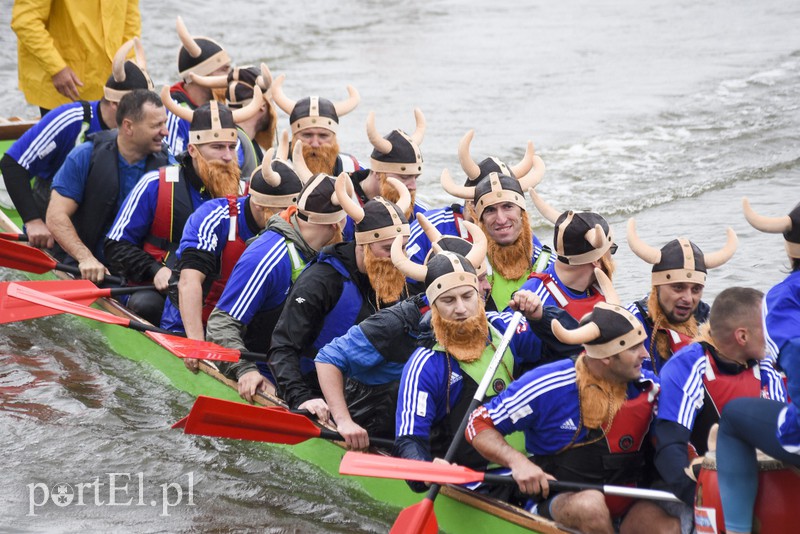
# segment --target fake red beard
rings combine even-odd
[[[379,175],[381,184],[380,189],[380,195],[385,199],[396,204],[400,197],[400,193],[387,182],[385,173],[378,173]],[[411,202],[409,207],[404,214],[409,221],[413,220],[414,205],[415,205],[416,190],[410,191],[409,192],[411,196]]]
[[[527,212],[523,211],[521,219],[522,227],[520,234],[514,242],[508,245],[500,245],[490,237],[484,226],[483,222],[479,222],[479,226],[483,230],[488,242],[487,255],[494,271],[498,272],[502,277],[508,280],[516,280],[526,275],[531,266],[531,260],[533,251],[532,236],[532,230],[529,223]]]
[[[256,125],[255,142],[265,151],[271,149],[275,143],[277,123],[277,115],[272,105],[268,105],[268,112],[260,119]]]
[[[364,244],[364,260],[367,273],[371,286],[375,290],[379,303],[387,304],[391,304],[399,300],[405,287],[405,277],[394,265],[391,258],[376,258],[369,246]]]
[[[483,302],[480,301],[478,313],[474,316],[462,321],[445,320],[439,313],[435,304],[431,306],[432,318],[432,327],[437,341],[441,345],[460,362],[469,363],[478,361],[486,348],[489,332],[488,322],[485,315]]]
[[[339,152],[339,143],[335,141],[331,144],[314,147],[304,144],[302,148],[303,156],[306,165],[311,172],[315,174],[320,173],[331,175],[333,174]]]
[[[238,196],[239,192],[241,171],[237,161],[231,161],[227,163],[217,160],[208,160],[201,155],[199,152],[192,158],[197,162],[198,168],[198,174],[205,186],[209,194],[214,198],[219,198],[227,196]]]

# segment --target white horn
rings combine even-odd
[[[375,127],[375,115],[374,111],[370,111],[368,115],[366,125],[367,135],[370,142],[376,150],[383,154],[389,154],[392,149],[392,145],[390,141],[380,136]]]
[[[414,110],[416,126],[414,133],[410,136],[412,140],[418,147],[422,143],[426,129],[426,123],[424,115],[419,108],[415,108]]]
[[[244,108],[231,110],[233,121],[238,124],[246,121],[255,116],[261,109],[264,103],[263,100],[263,94],[260,87],[257,84],[253,89],[253,98]]]
[[[464,135],[459,144],[458,154],[460,163],[462,169],[470,180],[474,180],[480,176],[480,169],[477,163],[472,158],[470,152],[470,145],[474,135],[474,131],[472,128]]]
[[[336,196],[339,202],[339,204],[356,224],[360,223],[364,219],[365,215],[364,209],[355,201],[351,197],[348,191],[347,183],[351,180],[346,173],[341,173],[336,179],[335,186]]]
[[[533,170],[521,177],[517,175],[521,187],[523,191],[535,188],[540,184],[545,172],[545,165],[542,159],[538,156],[532,157],[533,163]]]
[[[391,259],[397,269],[406,276],[420,282],[424,282],[428,270],[427,266],[417,264],[409,259],[403,251],[403,236],[396,236],[391,247]]]
[[[281,73],[273,82],[271,86],[272,99],[287,115],[291,115],[297,101],[293,101],[286,97],[283,91],[282,86],[285,79],[285,75]]]
[[[525,153],[523,157],[518,164],[510,167],[511,172],[514,173],[514,176],[521,180],[522,177],[528,174],[533,166],[535,153],[532,141],[528,141]]]
[[[742,200],[742,204],[745,217],[749,224],[761,232],[772,233],[782,233],[789,232],[792,227],[792,222],[790,216],[776,217],[769,217],[758,214],[751,207],[748,199],[745,196]]]
[[[169,86],[163,85],[160,95],[163,104],[171,113],[188,122],[191,123],[194,115],[194,111],[178,104],[171,98]]]
[[[448,170],[444,169],[440,178],[440,182],[445,191],[458,198],[469,200],[474,200],[474,195],[475,187],[463,186],[457,185],[453,180]]]
[[[634,218],[629,218],[627,226],[627,238],[628,244],[632,251],[639,257],[646,262],[656,266],[661,260],[661,251],[645,243],[638,235],[636,231],[636,226]]]
[[[112,74],[115,81],[120,82],[124,82],[126,79],[126,74],[124,65],[129,52],[134,48],[134,40],[132,39],[122,45],[115,54],[112,63]]]
[[[337,116],[341,117],[349,113],[357,106],[360,101],[360,96],[357,90],[352,86],[348,84],[347,89],[349,96],[348,100],[333,103]]]
[[[591,322],[573,330],[569,330],[564,327],[557,321],[553,321],[551,325],[552,330],[557,339],[564,343],[571,345],[581,345],[597,339],[601,334],[599,327],[595,323]]]
[[[561,214],[561,213],[551,206],[538,195],[532,187],[528,191],[535,207],[543,217],[552,223],[555,224]]]
[[[293,166],[296,173],[303,184],[307,183],[314,175],[314,173],[308,169],[303,156],[302,143],[299,139],[294,142],[292,158]]]
[[[196,58],[200,56],[202,52],[201,48],[194,39],[189,32],[183,21],[182,17],[178,15],[176,23],[176,29],[183,46],[192,57]]]
[[[712,269],[720,266],[729,261],[737,249],[738,239],[736,234],[731,227],[727,227],[727,240],[725,246],[721,249],[712,253],[704,254],[704,261],[707,269]]]

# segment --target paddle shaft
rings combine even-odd
[[[325,428],[321,428],[319,438],[328,440],[345,442],[345,440],[343,436],[337,432]],[[380,446],[391,450],[394,446],[394,440],[383,438],[373,437],[369,437],[369,441],[370,445]]]
[[[659,500],[673,502],[682,502],[677,496],[672,493],[665,491],[623,486],[608,485],[574,482],[569,482],[554,480],[548,480],[548,485],[551,491],[562,492],[592,490],[596,490],[608,495],[612,495],[640,499]],[[516,482],[511,475],[499,475],[486,473],[483,477],[483,482],[490,484],[495,484],[516,485]]]
[[[483,377],[451,443],[445,455],[445,460],[451,462],[464,437],[465,430],[471,414],[483,401],[484,396],[499,366],[505,352],[513,336],[516,332],[517,327],[522,318],[522,313],[517,310],[513,315],[498,347]],[[441,486],[438,484],[432,484],[425,498],[433,501],[439,493]]]
[[[25,234],[9,233],[2,232],[4,233],[0,233],[0,239],[4,239],[12,241],[16,241],[27,242],[29,237]]]
[[[54,269],[74,275],[80,277],[82,276],[80,269],[76,266],[69,265],[58,262],[55,262]],[[121,285],[125,283],[123,279],[119,277],[111,275],[106,275],[102,283],[105,283]]]

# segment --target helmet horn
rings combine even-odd
[[[387,183],[391,185],[400,195],[396,204],[404,214],[411,206],[411,196],[409,191],[403,183],[395,178],[387,177]]]
[[[397,269],[408,277],[421,282],[425,280],[428,270],[427,266],[418,264],[410,260],[403,251],[403,236],[396,236],[391,247],[391,259]]]
[[[289,135],[288,130],[283,130],[278,143],[277,158],[282,161],[288,161],[289,151]]]
[[[745,196],[742,200],[742,204],[745,217],[751,226],[762,232],[771,233],[782,233],[789,232],[792,227],[792,223],[791,219],[788,215],[781,217],[769,217],[758,214],[751,207],[748,199]]]
[[[710,253],[704,254],[704,261],[707,269],[712,269],[720,266],[729,261],[737,249],[738,239],[736,234],[732,228],[728,227],[727,230],[727,240],[725,246],[720,250]]]
[[[264,103],[263,100],[263,94],[261,89],[257,84],[253,89],[253,98],[244,108],[231,110],[233,121],[238,124],[247,121],[256,115],[259,111]]]
[[[598,338],[601,334],[599,327],[595,323],[591,322],[573,330],[569,330],[564,327],[557,321],[553,321],[551,327],[554,334],[561,342],[572,345],[581,345]]]
[[[453,180],[448,170],[444,169],[441,176],[440,181],[443,188],[450,194],[458,198],[461,198],[467,200],[473,200],[475,188],[474,186],[458,186]]]
[[[418,145],[422,143],[426,129],[426,123],[424,115],[419,108],[415,108],[414,111],[416,126],[414,133],[410,136],[413,142]]]
[[[350,180],[349,176],[345,173],[341,173],[336,179],[335,187],[336,195],[340,205],[356,224],[360,223],[364,219],[365,215],[364,209],[355,201],[351,198],[350,194],[347,190],[347,184]]]
[[[611,280],[603,270],[595,267],[594,274],[607,303],[616,305],[620,305],[621,303],[619,296],[615,289]]]
[[[302,143],[299,139],[294,142],[292,158],[294,169],[303,184],[307,183],[314,175],[308,168],[304,160],[302,147]]]
[[[532,187],[528,191],[535,207],[543,217],[552,223],[555,224],[561,214],[561,213],[547,203],[537,194]]]
[[[542,159],[538,156],[533,156],[532,160],[533,162],[532,166],[533,170],[528,172],[526,175],[522,176],[515,173],[518,178],[521,187],[523,191],[531,189],[536,187],[540,184],[545,172],[545,165]]]
[[[474,130],[470,129],[463,137],[459,144],[458,154],[460,163],[462,169],[470,180],[474,180],[480,176],[480,169],[477,163],[472,158],[470,152],[470,145],[474,135]]]
[[[169,86],[163,85],[160,95],[162,102],[167,109],[174,115],[178,116],[178,117],[191,123],[194,115],[194,111],[179,105],[171,99]]]
[[[262,176],[266,183],[273,187],[278,187],[281,182],[281,177],[277,172],[273,170],[271,165],[275,151],[275,148],[270,148],[263,157],[261,169],[262,171]]]
[[[285,75],[281,73],[273,82],[271,86],[272,97],[274,102],[287,114],[290,116],[297,102],[293,101],[286,97],[283,91],[282,86],[285,79]]]
[[[347,89],[349,96],[347,100],[334,103],[334,109],[339,117],[343,116],[351,112],[357,106],[360,101],[360,96],[357,90],[352,86],[348,84]]]
[[[192,57],[195,58],[199,57],[202,53],[202,49],[191,35],[185,25],[181,16],[177,16],[176,29],[183,46]]]
[[[378,151],[383,154],[389,154],[392,149],[392,144],[389,140],[382,137],[377,131],[375,127],[375,115],[374,111],[370,111],[367,118],[366,128],[369,141],[374,147]]]
[[[627,238],[629,246],[634,253],[640,258],[646,262],[656,266],[661,260],[661,251],[645,243],[638,235],[636,231],[635,218],[629,218],[627,226]]]
[[[114,56],[112,64],[112,73],[113,77],[116,82],[124,82],[126,79],[126,74],[124,65],[128,54],[134,46],[134,39],[139,40],[136,37],[128,41],[121,46],[117,51]]]
[[[532,141],[528,141],[525,153],[523,157],[518,164],[509,168],[516,178],[520,178],[528,174],[533,166],[535,153],[534,146]]]

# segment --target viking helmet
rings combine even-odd
[[[533,168],[535,159],[534,146],[532,142],[528,141],[525,153],[522,159],[518,164],[510,166],[496,157],[487,157],[479,163],[475,162],[470,153],[470,147],[474,134],[474,130],[469,130],[460,141],[458,151],[459,159],[462,169],[467,176],[465,186],[475,186],[483,178],[492,172],[516,178],[524,177]],[[545,172],[542,166],[541,173]],[[540,159],[538,163],[543,164]]]
[[[245,106],[252,100],[255,86],[258,85],[261,89],[264,101],[268,101],[270,97],[270,88],[272,84],[272,76],[266,64],[261,62],[260,69],[250,66],[234,67],[227,75],[217,76],[202,76],[194,73],[190,73],[191,80],[198,85],[209,88],[226,88],[226,103],[230,109],[237,109]]]
[[[295,101],[290,100],[284,93],[282,87],[286,76],[282,74],[274,80],[272,87],[272,97],[277,106],[290,116],[290,123],[293,136],[302,130],[310,128],[324,128],[336,134],[338,127],[339,117],[348,114],[356,107],[360,100],[360,96],[354,87],[347,85],[349,97],[346,101],[334,102],[318,96],[311,96]]]
[[[416,175],[422,173],[422,158],[419,148],[423,138],[426,126],[424,116],[418,108],[414,110],[416,125],[416,129],[410,136],[401,130],[394,130],[384,137],[380,136],[375,127],[375,112],[370,112],[367,119],[367,135],[374,149],[370,157],[370,166],[372,171],[405,175]]]
[[[635,221],[632,217],[628,222],[627,233],[628,244],[633,252],[644,261],[653,265],[652,272],[652,285],[656,286],[682,282],[705,284],[708,269],[716,268],[727,262],[733,255],[737,247],[737,236],[731,228],[727,228],[727,243],[721,250],[705,254],[692,242],[685,238],[672,239],[659,250],[645,243],[637,234]]]
[[[436,253],[427,260],[426,265],[420,265],[413,262],[407,257],[403,251],[402,237],[397,236],[392,244],[391,253],[392,260],[398,270],[408,277],[418,281],[424,281],[426,288],[426,295],[429,303],[433,304],[442,293],[454,288],[464,286],[473,287],[478,292],[478,277],[474,265],[480,265],[486,257],[486,240],[477,240],[465,257],[457,253],[443,250],[436,244],[432,245]]]
[[[110,102],[119,102],[125,94],[137,89],[154,90],[154,85],[146,69],[146,61],[142,45],[137,36],[122,45],[115,55],[112,62],[112,74],[108,79],[104,87],[104,98]],[[135,51],[136,62],[125,59],[132,49]]]
[[[539,157],[538,162],[542,162],[534,171],[529,173],[519,180],[510,176],[492,172],[483,178],[474,186],[458,186],[453,180],[447,169],[443,170],[440,181],[444,189],[452,195],[467,200],[472,200],[475,205],[476,214],[479,221],[486,207],[505,202],[510,202],[518,206],[524,211],[526,208],[523,190],[527,188],[533,188],[540,182],[544,172],[544,165]]]
[[[781,217],[766,217],[755,212],[751,207],[747,198],[742,199],[744,213],[747,220],[753,227],[762,232],[771,233],[782,233],[785,240],[785,247],[788,255],[792,258],[800,258],[800,202],[795,206],[788,215]]]
[[[613,245],[613,232],[605,219],[600,215],[593,212],[558,211],[544,201],[534,190],[530,188],[529,193],[536,208],[543,217],[555,225],[553,242],[558,260],[569,265],[584,265],[600,259]]]
[[[577,329],[569,330],[564,327],[557,321],[553,321],[551,327],[555,336],[564,343],[574,345],[583,344],[585,350],[588,357],[596,359],[608,358],[645,341],[647,337],[642,323],[630,312],[624,307],[620,305],[620,300],[607,275],[600,269],[595,268],[595,276],[607,301],[597,303],[591,312],[582,318]]]
[[[254,99],[244,109],[231,110],[226,106],[213,100],[194,110],[179,105],[170,98],[169,86],[163,86],[161,93],[161,99],[167,109],[175,115],[184,120],[190,122],[189,135],[189,144],[204,144],[221,141],[234,142],[238,139],[236,127],[236,123],[244,122],[260,111],[262,97],[260,88],[256,87]]]
[[[274,147],[267,151],[261,165],[252,172],[249,183],[249,193],[253,202],[260,206],[271,208],[287,208],[297,203],[301,191],[303,187],[303,183],[287,160],[288,150],[288,133],[283,131],[282,142],[278,145],[277,156]]]
[[[341,173],[336,180],[336,193],[340,203],[355,224],[355,240],[357,244],[362,245],[393,238],[397,236],[410,236],[410,229],[408,221],[404,214],[411,204],[410,192],[400,181],[390,177],[386,181],[399,192],[400,197],[396,205],[380,196],[374,197],[361,206],[351,197],[352,193],[347,191],[348,184],[352,187],[351,178],[345,173]]]
[[[459,236],[445,235],[441,234],[435,226],[421,213],[417,213],[416,217],[419,224],[425,233],[432,245],[435,244],[443,250],[457,253],[466,256],[473,247],[473,243]],[[470,237],[475,241],[487,241],[486,235],[482,232],[478,226],[466,220],[462,220],[460,224],[464,225],[467,230]],[[479,278],[488,271],[488,262],[485,257],[476,268],[476,273]],[[427,263],[431,256],[436,254],[435,248],[431,248],[422,263]],[[482,246],[487,247],[486,242]]]
[[[231,63],[231,59],[225,50],[214,40],[204,37],[192,37],[179,15],[176,22],[177,33],[182,43],[178,53],[178,68],[181,79],[185,81],[190,81],[190,73],[205,76],[209,75],[223,66]]]

